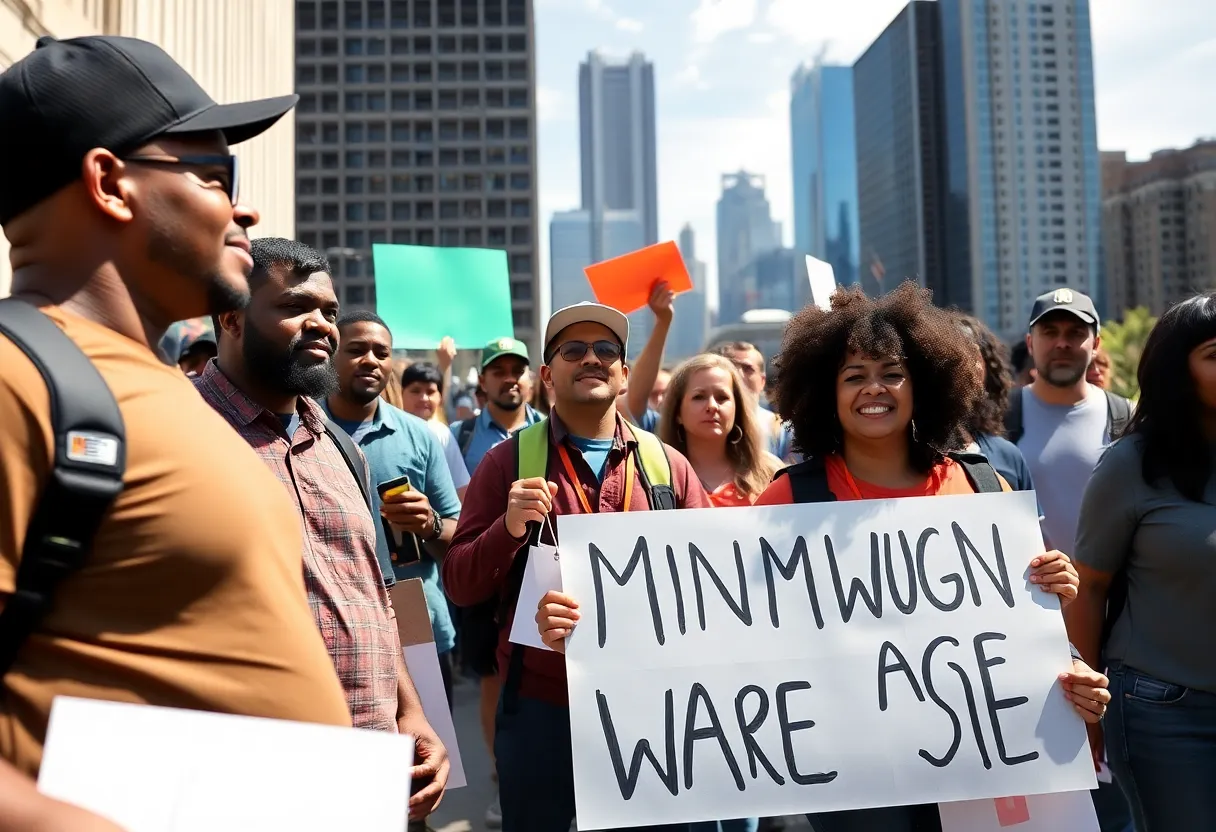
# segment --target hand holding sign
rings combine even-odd
[[[1057,550],[1051,550],[1036,558],[1031,562],[1032,572],[1030,581],[1039,585],[1043,591],[1051,592],[1059,596],[1062,609],[1071,603],[1078,596],[1079,577],[1068,556]]]
[[[599,302],[627,314],[648,305],[658,284],[665,283],[672,294],[692,290],[692,282],[678,248],[674,242],[667,241],[586,267],[584,271]]]
[[[675,293],[665,280],[656,283],[652,290],[647,304],[658,321],[670,322],[673,316],[673,310]]]
[[[542,640],[549,649],[559,653],[565,653],[565,640],[570,634],[580,618],[577,602],[569,596],[557,591],[550,591],[544,595],[539,604],[535,618]]]
[[[1091,669],[1085,662],[1073,659],[1073,672],[1060,674],[1059,679],[1064,688],[1066,697],[1073,705],[1078,714],[1088,723],[1092,725],[1098,724],[1105,713],[1111,698],[1108,688],[1109,680],[1105,675]]]

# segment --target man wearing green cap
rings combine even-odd
[[[526,402],[521,380],[529,370],[530,359],[526,345],[510,336],[490,341],[481,352],[479,383],[486,396],[486,404],[477,416],[456,423],[451,427],[471,476],[487,452],[520,430],[544,418]],[[481,679],[481,700],[480,713],[484,739],[493,756],[494,721],[500,690],[496,655],[499,631],[496,619],[497,600],[460,610],[460,652],[463,669]],[[487,826],[497,829],[502,823],[497,797],[486,813]]]

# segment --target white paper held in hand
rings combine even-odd
[[[552,650],[542,642],[535,618],[539,603],[547,592],[563,590],[558,547],[542,543],[530,547],[509,638],[510,642],[524,646],[550,651]],[[547,515],[544,524],[549,528],[552,539],[557,541]]]
[[[400,832],[406,828],[414,738],[391,733],[207,712],[64,697],[54,699],[38,786],[44,794],[75,804],[111,819],[129,832],[263,832],[276,829],[309,832],[355,829],[365,832]]]

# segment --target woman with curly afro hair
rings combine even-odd
[[[787,470],[761,496],[756,505],[791,504],[797,492],[803,501],[871,499],[976,493],[966,469],[949,451],[967,446],[969,421],[982,387],[971,342],[961,336],[954,315],[931,306],[929,293],[909,281],[881,298],[872,299],[856,288],[841,288],[832,296],[830,312],[808,306],[790,320],[776,364],[779,372],[774,398],[779,412],[793,427],[795,448],[808,460]],[[941,829],[935,805],[827,812],[808,816],[818,832],[934,832]],[[1061,677],[1067,696],[1084,719],[1097,723],[1109,700],[1106,677],[1089,669],[1074,651],[1074,672]],[[1067,556],[1054,550],[1032,559],[1031,581],[1059,595],[1062,606],[1077,597],[1078,574]],[[979,457],[967,461],[977,468],[985,463]]]

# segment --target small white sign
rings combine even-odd
[[[1072,791],[1058,793],[938,804],[943,832],[1064,832],[1099,832],[1099,826],[1090,791]]]
[[[830,297],[837,287],[832,265],[807,254],[806,263],[812,303],[824,311],[830,311]]]
[[[562,582],[559,553],[556,547],[546,544],[539,544],[530,548],[510,633],[509,640],[513,643],[544,650],[552,651],[541,639],[535,617],[540,600],[550,591],[562,591]]]
[[[465,787],[467,782],[451,711],[447,698],[434,641],[404,647],[404,658],[411,678],[417,690],[427,720],[446,748],[450,764],[449,779],[446,788],[450,790]]]
[[[261,832],[276,829],[310,832],[355,829],[365,832],[400,832],[406,828],[414,738],[390,733],[180,709],[62,697],[54,699],[38,783],[42,793],[80,806],[108,818],[130,832]]]

